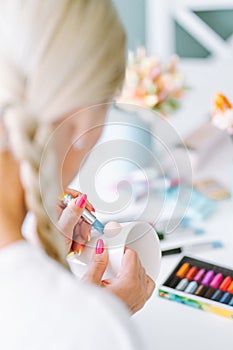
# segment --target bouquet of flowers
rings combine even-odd
[[[228,130],[229,134],[233,135],[233,109],[232,105],[227,98],[227,97],[220,93],[217,93],[214,97],[213,107],[212,116],[212,121],[215,126],[223,130]]]
[[[139,48],[135,53],[129,52],[128,65],[126,72],[126,78],[122,93],[117,100],[123,103],[137,104],[146,107],[159,111],[165,115],[175,111],[179,106],[179,99],[183,96],[185,89],[183,76],[177,69],[178,56],[173,56],[168,65],[164,65],[155,57],[148,57],[144,48]]]

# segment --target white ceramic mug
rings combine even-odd
[[[117,235],[110,237],[105,234],[91,238],[90,242],[88,242],[80,256],[76,255],[68,258],[68,262],[73,273],[80,278],[84,275],[91,260],[93,255],[93,252],[96,246],[96,242],[99,238],[103,239],[105,246],[108,250],[109,259],[107,268],[102,279],[106,279],[115,277],[121,266],[121,262],[125,247],[136,251],[141,262],[147,274],[155,281],[159,273],[161,256],[160,242],[155,231],[148,223],[142,222],[133,222],[122,226],[122,227]]]

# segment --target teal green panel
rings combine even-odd
[[[128,48],[131,50],[135,50],[137,47],[142,45],[145,46],[145,0],[113,0],[117,9],[124,26],[126,30],[128,41]]]
[[[233,10],[219,10],[217,11],[201,11],[195,12],[198,17],[199,17],[207,24],[217,33],[225,40],[230,37],[233,33]]]
[[[128,45],[129,49],[134,50],[141,45],[146,45],[145,34],[145,0],[112,0],[115,4],[126,31],[128,39]],[[199,11],[195,13],[223,38],[226,39],[233,33],[233,10],[224,10],[220,11]],[[175,22],[176,35],[175,33],[176,49],[177,54],[183,57],[205,58],[209,56],[209,52],[178,24]]]
[[[189,58],[204,58],[208,57],[210,53],[194,38],[188,33],[176,22],[175,23],[175,38],[176,44],[175,42],[176,52],[180,57]]]

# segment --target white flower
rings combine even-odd
[[[158,102],[158,96],[154,95],[149,95],[144,98],[145,105],[151,108],[153,108]]]
[[[214,115],[213,120],[213,124],[217,127],[223,130],[227,130],[231,131],[233,127],[233,109],[227,109],[227,110],[221,113],[218,113]]]
[[[138,75],[135,71],[131,70],[128,70],[126,74],[127,84],[130,88],[135,88],[137,87],[139,83],[139,79]]]

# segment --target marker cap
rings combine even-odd
[[[201,283],[206,286],[208,286],[212,280],[214,276],[214,272],[211,270],[207,272],[204,277]]]
[[[223,276],[222,273],[217,273],[219,274],[216,274],[212,281],[211,280],[210,287],[217,289],[223,280]]]
[[[185,290],[186,293],[188,293],[192,294],[197,290],[198,286],[197,282],[193,281],[191,281],[188,285]]]
[[[227,290],[230,285],[232,281],[232,278],[229,276],[227,276],[227,278],[226,276],[219,287],[219,289],[223,291],[227,291]]]
[[[198,283],[200,283],[204,276],[206,271],[203,267],[202,269],[200,269],[194,278],[194,282],[195,281]]]
[[[188,272],[190,268],[190,264],[188,263],[184,263],[179,269],[176,273],[176,276],[182,278],[184,278],[187,273]]]
[[[179,283],[176,288],[176,290],[183,291],[185,290],[188,285],[189,281],[185,278],[183,279],[179,282]]]

